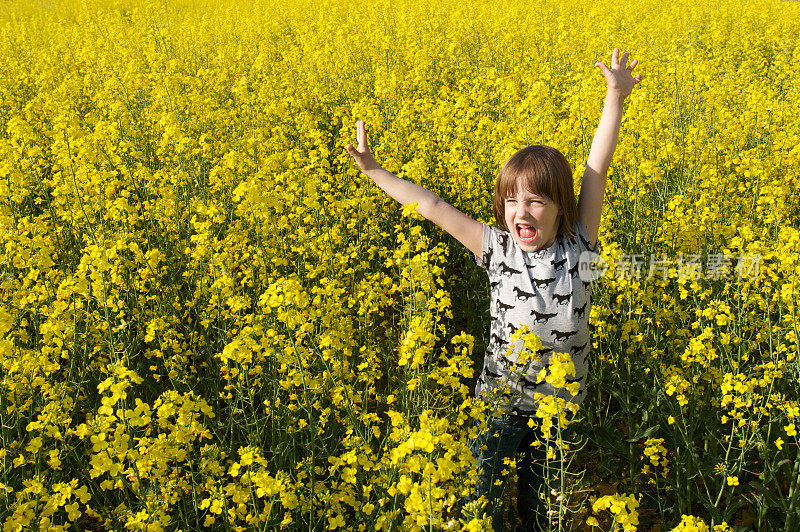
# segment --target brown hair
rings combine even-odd
[[[509,158],[500,170],[495,184],[493,204],[494,215],[499,226],[505,230],[509,230],[505,223],[505,198],[515,194],[518,179],[522,178],[526,187],[531,193],[546,197],[553,201],[561,208],[560,221],[557,233],[558,237],[565,233],[572,235],[572,228],[577,218],[577,206],[574,193],[572,168],[565,157],[555,148],[545,145],[534,145],[521,149]]]

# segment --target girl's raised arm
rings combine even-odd
[[[579,215],[586,229],[592,245],[596,243],[600,225],[604,192],[606,187],[607,173],[618,139],[622,116],[624,99],[631,93],[634,86],[642,80],[642,74],[632,77],[632,72],[639,60],[634,60],[626,67],[628,52],[624,53],[620,62],[618,47],[613,49],[610,71],[602,62],[596,63],[607,81],[608,89],[601,118],[593,140],[582,182],[578,206]]]
[[[483,227],[481,223],[471,218],[443,200],[436,194],[411,182],[404,180],[382,168],[375,160],[369,149],[366,135],[364,121],[360,120],[356,122],[358,146],[357,150],[349,143],[346,148],[364,174],[371,178],[375,183],[391,197],[404,205],[418,203],[417,213],[431,221],[450,234],[470,250],[476,257],[481,258],[482,254],[482,243]]]

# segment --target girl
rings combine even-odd
[[[627,64],[628,52],[619,57],[619,48],[613,48],[610,70],[603,62],[596,63],[608,84],[603,112],[591,147],[577,205],[575,200],[571,167],[559,151],[544,145],[522,148],[503,165],[495,184],[493,210],[500,229],[475,221],[426,189],[398,177],[379,166],[369,150],[363,121],[357,121],[358,149],[349,144],[345,147],[362,171],[390,196],[404,205],[418,203],[417,212],[452,235],[475,255],[476,262],[488,272],[491,289],[491,332],[475,394],[490,404],[489,430],[480,434],[471,444],[482,473],[476,496],[485,495],[490,503],[494,530],[503,530],[503,509],[500,503],[505,477],[503,461],[519,452],[517,504],[523,530],[532,530],[543,517],[544,506],[538,494],[547,460],[543,451],[530,447],[536,436],[528,421],[535,415],[538,394],[555,395],[578,405],[585,398],[586,357],[590,348],[588,320],[590,312],[591,284],[579,276],[579,258],[583,252],[596,252],[607,171],[618,139],[624,100],[643,76],[631,74],[638,61]],[[556,389],[537,377],[553,353],[570,353],[576,369],[570,390]],[[519,371],[517,355],[521,350],[522,340],[510,337],[523,326],[541,338],[538,360],[526,362]]]

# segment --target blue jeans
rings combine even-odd
[[[472,453],[477,460],[480,471],[479,483],[474,494],[474,500],[484,494],[488,500],[488,510],[491,511],[493,529],[497,532],[502,532],[504,508],[502,501],[502,497],[508,472],[503,472],[510,467],[504,464],[504,458],[512,458],[517,454],[516,466],[518,478],[517,510],[523,524],[517,527],[517,531],[531,531],[546,530],[547,506],[539,492],[545,487],[545,474],[552,478],[559,469],[559,459],[547,460],[546,444],[543,439],[540,428],[531,429],[528,425],[528,417],[505,415],[501,417],[487,418],[487,428],[469,443]],[[570,427],[561,430],[562,440],[567,438]],[[532,443],[538,440],[543,443],[538,447],[532,447]],[[553,441],[556,433],[554,427],[551,432]],[[542,421],[536,418],[537,425]]]

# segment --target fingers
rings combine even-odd
[[[363,170],[362,166],[366,158],[371,157],[367,143],[365,125],[363,120],[358,120],[356,123],[356,128],[358,148],[354,147],[353,144],[348,143],[346,146],[346,150],[356,161],[359,166]]]
[[[612,68],[615,69],[622,68],[626,68],[626,64],[629,56],[629,52],[624,52],[620,58],[619,52],[619,48],[615,47],[612,54]]]
[[[628,66],[625,66],[629,57],[629,52],[625,52],[620,59],[619,52],[619,48],[615,47],[612,53],[612,60],[611,62],[612,66],[611,70],[616,71],[623,67],[632,74],[634,69],[639,63],[638,59],[632,60]],[[596,63],[595,66],[599,66],[605,76],[608,70],[603,63]],[[641,81],[643,76],[638,75],[636,76],[632,76],[635,84]],[[608,73],[613,75],[613,71]]]
[[[597,62],[594,66],[600,68],[601,72],[604,76],[604,77],[608,77],[609,74],[610,76],[610,71],[607,66],[603,63],[601,62]]]
[[[352,144],[348,143],[346,146],[346,151],[354,157],[358,157],[368,151],[367,144],[367,140],[364,121],[359,119],[356,123],[356,132],[358,148],[356,149]]]
[[[629,52],[625,52],[620,57],[620,52],[619,48],[615,47],[612,53],[610,67],[599,61],[594,64],[595,67],[599,68],[609,86],[616,88],[625,86],[629,87],[632,85],[634,86],[642,81],[643,77],[641,74],[633,75],[633,70],[637,67],[639,63],[638,59],[633,59],[627,67],[626,65],[630,56]],[[627,73],[622,73],[624,69]]]
[[[630,64],[626,68],[626,64],[629,58],[629,52],[624,52],[620,58],[619,52],[619,48],[615,47],[612,53],[611,64],[611,69],[617,69],[621,67],[632,71],[638,63],[638,59],[632,60]]]
[[[356,124],[357,130],[358,151],[363,153],[367,148],[367,139],[365,129],[365,125],[363,120],[358,120]]]

